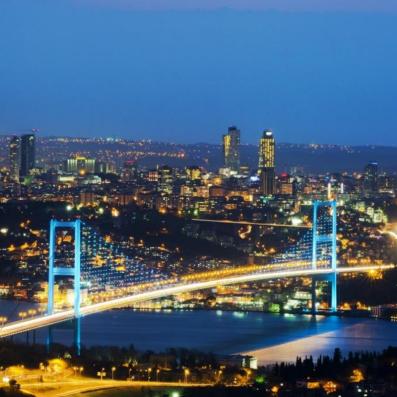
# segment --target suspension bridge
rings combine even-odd
[[[337,275],[341,273],[361,273],[376,270],[389,270],[393,265],[372,265],[349,267],[337,265],[337,206],[335,201],[314,201],[312,225],[287,251],[277,255],[266,265],[244,266],[190,274],[169,275],[153,266],[149,266],[134,256],[128,255],[128,250],[120,244],[113,243],[110,239],[102,236],[80,220],[66,222],[55,220],[50,220],[49,247],[48,301],[46,313],[32,318],[7,323],[0,327],[0,337],[5,337],[46,327],[74,319],[79,327],[81,317],[145,301],[193,291],[208,289],[223,285],[246,283],[293,277],[312,277],[312,309],[315,313],[316,303],[315,285],[319,281],[328,282],[331,287],[330,312],[337,312]],[[56,282],[59,278],[73,280],[73,304],[71,308],[57,308],[55,297]]]

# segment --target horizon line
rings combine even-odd
[[[216,143],[200,141],[188,143],[184,142],[169,141],[150,138],[146,138],[136,139],[124,137],[106,136],[107,135],[93,137],[87,136],[61,135],[41,135],[35,131],[27,131],[11,133],[0,132],[0,137],[9,137],[33,134],[42,139],[71,138],[69,139],[96,140],[122,141],[135,142],[144,142],[168,144],[175,145],[186,146],[203,145],[222,146],[222,142]],[[371,143],[363,144],[354,144],[332,143],[325,143],[313,142],[307,143],[299,142],[290,142],[282,141],[278,142],[276,141],[276,145],[312,146],[316,145],[323,146],[350,147],[350,148],[365,147],[388,148],[397,148],[397,144],[394,145],[390,144],[375,144]],[[258,146],[260,137],[259,135],[258,139],[258,143],[240,143],[240,146]]]

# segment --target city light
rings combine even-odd
[[[225,278],[219,278],[209,281],[198,282],[172,286],[168,286],[150,291],[138,293],[123,297],[116,298],[112,298],[107,301],[96,303],[81,307],[80,312],[83,316],[101,312],[136,302],[140,302],[191,291],[214,288],[220,285],[228,285],[255,281],[294,277],[304,277],[314,275],[324,275],[333,273],[332,269],[326,268],[325,269],[293,270],[257,273]],[[29,330],[35,329],[62,322],[74,318],[75,314],[74,310],[64,310],[53,314],[42,317],[38,317],[19,322],[9,323],[0,329],[0,337],[11,336]],[[393,269],[395,265],[370,265],[368,266],[346,267],[340,267],[336,269],[336,273],[365,273],[374,269],[383,270]],[[27,315],[26,311],[19,313],[20,319],[25,319]]]
[[[295,1],[150,1],[89,1],[82,2],[30,1],[27,8],[12,1],[1,2],[1,53],[0,224],[0,396],[66,397],[121,394],[179,397],[190,395],[293,396],[397,396],[397,332],[397,159],[397,137],[395,131],[397,5],[392,1]]]

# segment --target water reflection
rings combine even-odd
[[[220,311],[145,312],[125,310],[117,310],[82,318],[81,330],[82,344],[87,346],[98,345],[110,345],[126,346],[132,344],[139,350],[149,350],[162,351],[171,347],[184,347],[219,353],[230,353],[249,352],[258,357],[262,363],[284,360],[291,361],[297,356],[331,354],[335,347],[339,347],[346,352],[353,350],[380,350],[390,345],[397,345],[397,324],[374,320],[304,315],[276,315],[260,313],[247,313]],[[53,341],[73,345],[73,327],[71,322],[56,326],[53,332]],[[14,302],[0,302],[0,315],[10,316],[16,312]],[[40,343],[46,343],[47,330],[36,330],[36,340]],[[19,303],[19,310],[25,310],[32,306]],[[21,335],[14,338],[24,341],[27,336]]]

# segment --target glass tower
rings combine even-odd
[[[223,135],[223,146],[224,164],[225,168],[229,168],[234,171],[238,172],[240,165],[240,131],[234,126],[228,128],[228,133]]]
[[[275,192],[275,141],[272,130],[266,129],[263,133],[259,145],[259,156],[258,173],[260,177],[261,185],[261,193],[265,195],[273,195]]]
[[[21,161],[21,140],[19,136],[14,136],[13,138],[12,136],[9,146],[9,152],[10,172],[10,176],[13,181],[18,182],[19,180],[20,169]]]
[[[28,176],[30,172],[35,166],[35,134],[26,134],[21,136],[21,157],[20,176],[23,177]]]

